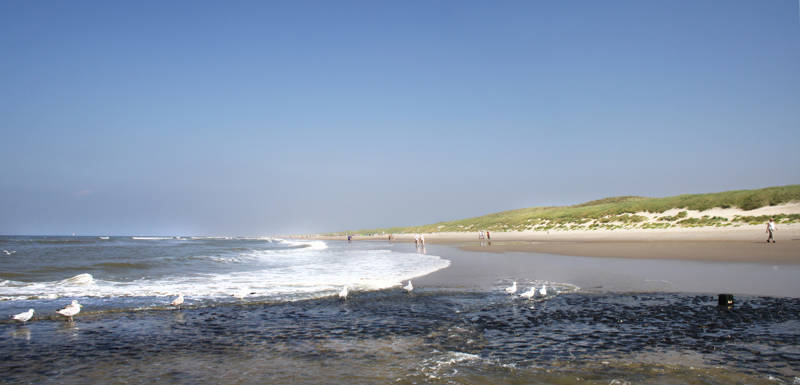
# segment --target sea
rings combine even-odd
[[[71,384],[100,383],[258,384],[719,384],[800,384],[800,292],[796,292],[798,267],[749,264],[694,264],[684,261],[638,262],[634,260],[465,252],[452,245],[431,245],[420,249],[409,243],[290,240],[266,237],[65,236],[1,236],[0,251],[0,383]],[[727,281],[735,290],[735,305],[718,307],[717,294]],[[71,321],[55,312],[75,299],[84,307]],[[23,325],[9,316],[34,308],[34,317]],[[179,308],[169,303],[181,293],[186,300]],[[517,280],[520,290],[512,295],[504,290]],[[537,288],[532,299],[519,296],[530,288]],[[689,280],[691,270],[702,276]],[[412,280],[413,292],[403,289]],[[338,294],[347,286],[347,298]]]

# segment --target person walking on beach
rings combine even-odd
[[[773,236],[773,232],[776,230],[773,217],[772,219],[771,217],[769,221],[767,224],[766,232],[769,234],[768,239],[765,241],[769,244],[770,240],[775,244],[775,240]]]
[[[425,245],[425,243],[424,234],[421,234],[420,237],[420,242],[422,247],[426,246]]]
[[[486,239],[488,240],[492,239],[490,237],[490,232],[488,231],[486,231]]]
[[[417,247],[419,247],[419,234],[415,234],[414,239],[416,248]]]

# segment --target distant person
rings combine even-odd
[[[489,231],[486,231],[486,239],[488,240],[492,239],[490,237],[490,235]]]
[[[478,238],[479,240],[483,240],[484,239],[484,235],[483,231],[478,231]]]
[[[352,236],[348,234],[347,237],[348,242],[350,242],[352,238]]]
[[[770,218],[769,223],[768,221],[766,231],[769,235],[766,241],[768,244],[771,240],[775,244],[775,240],[773,236],[773,233],[776,229],[773,218]]]
[[[421,234],[420,237],[420,242],[422,247],[424,248],[425,245],[425,241],[424,234]]]
[[[415,244],[415,246],[419,247],[419,234],[415,234],[414,238]]]

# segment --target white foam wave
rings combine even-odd
[[[241,240],[258,240],[263,241],[274,242],[277,240],[274,238],[265,236],[262,236],[258,237],[237,237],[234,239]]]
[[[422,372],[430,379],[440,379],[449,375],[455,374],[458,372],[453,366],[467,362],[477,361],[481,360],[480,356],[474,354],[452,351],[447,351],[436,357],[428,359],[423,362]]]
[[[84,285],[86,285],[94,283],[94,279],[92,275],[87,273],[83,273],[66,279],[60,282],[61,284]]]
[[[580,290],[579,286],[569,283],[559,282],[547,280],[528,280],[522,281],[520,279],[518,287],[520,292],[531,287],[535,287],[539,288],[544,285],[546,285],[549,294],[556,294],[573,293]],[[498,291],[507,287],[511,282],[507,280],[504,280],[497,285]]]
[[[323,250],[328,248],[327,244],[323,241],[318,240],[312,241],[296,241],[280,240],[280,243],[291,246],[295,246],[306,247],[312,250]]]
[[[220,263],[238,263],[242,262],[242,258],[238,256],[201,256],[199,257],[194,257],[197,258],[201,258],[199,259],[205,258]]]
[[[450,262],[437,256],[409,253],[386,253],[367,250],[355,250],[344,252],[332,252],[318,249],[302,248],[302,252],[288,253],[251,253],[249,257],[261,259],[257,263],[270,267],[258,270],[220,273],[196,274],[168,277],[161,279],[142,279],[122,282],[99,279],[87,273],[59,281],[27,283],[7,280],[0,282],[0,298],[7,299],[51,298],[56,297],[141,297],[173,295],[180,292],[192,299],[210,299],[229,298],[236,293],[247,293],[247,297],[275,300],[290,300],[316,298],[334,294],[344,285],[350,286],[352,291],[377,290],[393,287],[403,282],[449,266]]]
[[[134,240],[167,240],[174,239],[171,237],[141,237],[143,236],[138,237],[134,236],[130,238]]]

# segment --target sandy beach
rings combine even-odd
[[[652,229],[591,230],[555,231],[492,232],[490,240],[479,240],[476,232],[448,232],[424,234],[426,244],[444,244],[457,246],[464,250],[498,253],[509,252],[528,252],[575,256],[618,258],[659,259],[672,259],[723,262],[742,262],[780,264],[800,264],[800,223],[779,225],[775,235],[777,243],[766,244],[765,225],[745,225],[738,227],[724,227]],[[353,236],[353,241],[387,241],[388,234],[366,236],[358,235]],[[392,234],[393,240],[400,242],[414,242],[414,234]],[[311,238],[329,240],[346,240],[345,236],[307,236]]]
[[[185,252],[176,265],[199,270],[208,266],[203,278],[237,266],[252,270],[223,272],[217,279],[192,280],[184,308],[169,307],[172,296],[115,294],[114,287],[130,287],[131,283],[115,284],[95,268],[96,284],[87,286],[53,280],[65,272],[46,259],[25,270],[33,258],[20,259],[26,264],[9,271],[19,272],[52,270],[53,277],[0,304],[0,314],[16,314],[35,307],[35,318],[25,326],[8,319],[0,323],[5,383],[83,384],[113,377],[121,382],[228,383],[365,383],[428,384],[512,383],[609,384],[621,378],[630,383],[730,384],[743,377],[748,384],[768,383],[767,375],[789,384],[798,375],[797,324],[800,313],[800,264],[707,263],[700,261],[565,256],[507,248],[525,242],[516,240],[493,241],[491,246],[470,240],[438,239],[419,249],[411,242],[392,242],[376,237],[369,241],[288,242],[256,239],[146,239],[85,237],[81,239],[7,238],[4,245],[27,257],[55,247],[83,269],[97,265],[98,257],[139,261],[114,265],[109,272],[131,275],[137,293],[168,284],[178,290],[180,281],[149,282],[136,278],[147,265],[154,274],[167,269],[162,263],[141,263],[168,253]],[[74,297],[85,307],[72,323],[53,312]],[[717,309],[715,293],[733,293],[736,299],[736,312]],[[518,294],[547,285],[547,293],[528,300]],[[70,291],[70,296],[50,298],[45,290],[53,286]],[[249,295],[239,298],[227,294],[247,283]],[[352,285],[346,301],[336,294],[344,282]],[[515,296],[505,291],[514,281],[520,286]],[[414,291],[410,293],[400,287],[413,278]],[[324,282],[316,295],[309,283]],[[283,295],[285,287],[305,289]],[[260,263],[283,263],[265,270]],[[30,299],[30,290],[38,290],[37,299]],[[128,249],[139,252],[126,258]],[[15,295],[9,286],[3,294]]]

